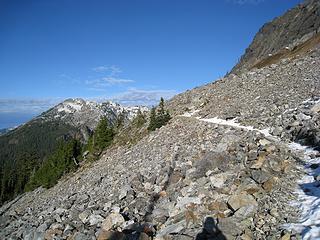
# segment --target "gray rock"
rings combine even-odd
[[[40,232],[44,232],[48,229],[48,225],[45,223],[42,224],[38,227],[36,231],[42,233]]]
[[[252,178],[258,183],[261,184],[265,182],[270,178],[270,174],[264,171],[260,170],[253,170],[251,173]]]
[[[186,222],[184,221],[180,221],[182,222],[177,222],[179,223],[172,224],[163,228],[157,233],[156,238],[160,238],[170,234],[173,234],[178,233],[184,229],[186,225]]]
[[[84,223],[86,223],[88,220],[89,214],[90,216],[90,211],[88,210],[85,211],[79,214],[79,216],[78,216],[80,220]]]
[[[43,232],[35,232],[33,236],[33,240],[43,240],[45,235],[45,233]]]
[[[250,205],[247,205],[240,208],[235,212],[234,217],[240,220],[240,221],[248,218],[249,217],[253,217],[254,215],[258,210],[258,205],[253,205],[254,204]]]
[[[88,221],[91,226],[93,225],[97,225],[97,224],[102,222],[104,219],[102,216],[98,215],[90,215]]]
[[[218,227],[223,234],[228,235],[236,236],[241,234],[244,230],[244,226],[238,220],[234,218],[223,218],[219,220]]]
[[[234,211],[238,210],[240,208],[250,206],[257,206],[258,204],[253,196],[248,194],[242,193],[241,194],[233,195],[229,198],[228,203]]]
[[[74,240],[89,240],[92,238],[83,233],[78,232],[76,233],[75,233],[74,237],[73,235]]]

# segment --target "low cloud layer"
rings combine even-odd
[[[61,101],[61,99],[57,98],[52,98],[50,99],[0,99],[0,113],[28,113],[37,114],[45,111],[57,104],[57,103]]]
[[[87,79],[86,84],[90,86],[91,89],[96,89],[98,90],[103,89],[110,86],[125,84],[132,83],[136,81],[129,79],[117,78],[119,77],[106,76],[108,77],[104,77],[92,80],[88,80]]]
[[[125,105],[132,106],[139,105],[150,106],[157,105],[161,97],[169,99],[175,95],[177,91],[171,90],[146,90],[131,88],[124,92],[118,94],[112,97],[105,96],[89,98],[88,100],[94,101],[101,102],[109,100]],[[18,113],[39,114],[46,111],[52,107],[65,100],[64,98],[47,98],[45,99],[0,99],[0,113]]]
[[[119,95],[115,96],[110,100],[112,100],[121,104],[128,105],[139,105],[150,106],[158,104],[161,97],[166,98],[164,99],[169,99],[175,95],[177,91],[171,90],[148,90],[136,89],[132,88],[134,89],[130,89],[125,92],[119,94]]]
[[[101,75],[97,78],[85,81],[86,85],[87,85],[89,90],[101,91],[108,87],[133,83],[135,82],[134,80],[130,79],[123,78],[119,75],[122,71],[119,67],[115,66],[99,66],[91,69],[93,71],[100,74],[98,75]]]

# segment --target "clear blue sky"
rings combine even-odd
[[[54,103],[68,97],[81,97],[93,99],[108,98],[115,99],[124,103],[148,103],[161,96],[169,97],[174,94],[212,81],[224,75],[237,61],[251,41],[254,35],[264,23],[283,13],[300,2],[299,0],[104,0],[55,0],[20,1],[14,0],[0,0],[0,75],[1,82],[0,113],[25,111],[38,113]]]

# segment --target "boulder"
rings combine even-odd
[[[88,221],[92,227],[92,225],[97,225],[97,224],[102,222],[104,219],[102,216],[98,215],[90,215]]]
[[[257,170],[253,170],[251,173],[252,178],[258,183],[261,184],[267,181],[270,177],[269,173],[265,172],[267,171]]]
[[[101,226],[102,230],[107,231],[108,231],[118,226],[119,226],[125,222],[125,220],[123,216],[119,213],[114,212],[110,214],[109,214],[105,220],[103,221]]]
[[[243,232],[244,228],[244,226],[235,218],[230,217],[232,218],[227,218],[219,219],[218,227],[220,231],[221,231],[223,235],[228,235],[235,236],[239,235]]]
[[[253,196],[245,193],[240,193],[242,194],[233,195],[229,198],[228,203],[233,210],[235,211],[242,207],[247,206],[254,205],[252,206],[257,206],[258,204]]]

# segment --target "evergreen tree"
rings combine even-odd
[[[100,150],[102,150],[111,144],[115,134],[114,131],[113,127],[109,125],[109,123],[106,117],[103,117],[100,121],[97,127],[93,137],[94,137],[94,147],[96,147]]]
[[[150,120],[148,128],[149,131],[153,131],[157,128],[156,117],[156,111],[155,107],[153,107],[150,112]]]
[[[144,115],[141,111],[140,109],[139,109],[136,116],[133,121],[133,125],[134,123],[137,127],[141,127],[145,124],[146,120]]]
[[[31,177],[28,183],[25,187],[26,191],[32,190],[40,186],[47,188],[51,187],[56,184],[60,177],[69,172],[73,171],[77,168],[77,164],[76,159],[80,156],[81,152],[81,146],[79,141],[73,139],[67,142],[60,142],[60,143],[56,151],[51,155],[48,158],[34,173]]]
[[[161,97],[158,107],[158,116],[162,116],[165,115],[164,103],[164,99]]]
[[[165,125],[171,118],[169,111],[170,110],[166,110],[166,112],[164,116],[164,119]]]
[[[161,98],[156,112],[155,108],[152,109],[150,113],[150,121],[148,129],[149,131],[153,131],[158,128],[159,128],[167,123],[171,118],[171,117],[168,110],[165,110],[164,104],[164,100],[165,99]]]

